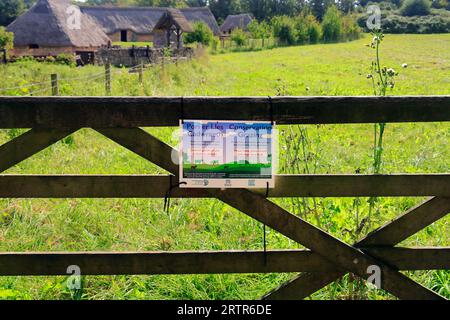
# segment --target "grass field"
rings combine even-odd
[[[0,202],[0,251],[116,251],[262,249],[262,225],[218,201],[191,199],[181,200],[173,199],[170,214],[163,211],[163,200],[129,199],[112,199],[28,200],[4,199]],[[139,86],[137,76],[116,68],[113,77],[113,95],[371,95],[372,89],[366,77],[373,54],[372,50],[364,46],[371,39],[367,38],[348,43],[280,48],[263,51],[200,56],[198,60],[164,67],[156,66],[145,71],[144,84]],[[0,298],[13,299],[256,299],[289,278],[291,274],[250,275],[164,276],[88,276],[83,278],[83,290],[75,298],[66,287],[66,277],[0,277]],[[373,133],[373,125],[281,126],[279,173],[371,173]],[[7,171],[6,173],[51,174],[67,173],[106,174],[141,174],[165,172],[87,128],[82,130]],[[450,94],[450,34],[444,35],[387,35],[382,50],[383,61],[400,72],[395,89],[388,94],[417,95]],[[450,127],[448,123],[388,124],[386,128],[383,173],[450,172]],[[0,67],[0,89],[46,81],[44,85],[30,88],[5,90],[4,95],[25,95],[33,90],[46,89],[51,73],[58,73],[62,79],[60,89],[64,95],[104,95],[104,85],[100,74],[96,80],[72,80],[102,73],[102,68],[91,66],[80,69],[32,62],[21,62]],[[330,198],[313,200],[296,198],[275,200],[279,204],[349,243],[364,236],[356,230],[368,210],[367,198]],[[330,285],[312,296],[313,299],[346,299],[350,298],[391,299],[391,295],[354,283],[346,276],[339,282]],[[450,220],[448,216],[401,243],[405,246],[450,246]],[[371,229],[389,220],[423,200],[423,198],[380,198]],[[424,271],[407,273],[422,284],[450,298],[450,271]],[[294,242],[269,229],[267,239],[269,248],[300,248]],[[171,137],[172,127],[147,130],[170,144],[176,145]],[[24,131],[18,130],[0,130],[0,144],[5,142]],[[298,146],[301,141],[306,142],[304,152]],[[407,63],[409,68],[401,69],[402,63]]]

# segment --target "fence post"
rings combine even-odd
[[[162,58],[161,63],[162,61],[162,70],[164,70],[165,66],[165,53],[163,50]]]
[[[105,64],[105,87],[106,95],[111,95],[111,67],[110,63],[106,63],[108,64]]]
[[[58,96],[59,94],[58,76],[58,74],[51,74],[51,82],[52,92],[52,96]]]
[[[139,71],[139,82],[142,86],[143,82],[143,66],[142,62],[139,66],[138,73]]]
[[[1,51],[3,55],[2,57],[2,61],[5,65],[7,62],[7,51],[6,49],[2,49]]]

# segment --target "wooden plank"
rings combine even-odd
[[[106,137],[146,159],[153,158],[152,162],[162,168],[169,169],[168,171],[176,174],[178,171],[178,166],[172,159],[171,153],[167,150],[174,150],[166,145],[164,142],[157,140],[150,143],[147,138],[149,134],[145,131],[137,128],[128,129],[122,128],[97,128],[94,129]],[[178,160],[179,151],[174,151],[174,158]]]
[[[348,245],[301,219],[291,214],[258,194],[242,189],[229,189],[218,192],[207,190],[214,196],[224,202],[297,242],[309,248],[330,262],[334,263],[340,268],[350,271],[364,278],[367,276],[366,271],[369,266],[376,265],[380,267],[382,273],[381,286],[398,297],[404,299],[442,299],[442,297],[381,262]],[[162,151],[169,156],[174,150],[149,134],[145,138],[149,144],[158,144]],[[162,163],[164,169],[171,170],[170,166]],[[147,160],[152,161],[151,156]]]
[[[0,172],[4,171],[48,147],[53,144],[78,130],[79,129],[31,129],[25,133],[0,146]]]
[[[263,300],[294,300],[305,299],[321,289],[345,275],[347,272],[337,272],[317,273],[305,272],[296,276],[270,291],[261,298]]]
[[[446,215],[448,211],[441,209],[439,204],[446,203],[446,200],[440,200],[440,198],[433,197],[425,201],[419,205],[407,211],[402,215],[389,223],[384,227],[374,231],[353,246],[358,247],[363,245],[367,246],[371,244],[371,238],[373,237],[384,241],[392,246],[397,244],[422,229]],[[273,290],[263,297],[265,299],[303,299],[346,274],[344,272],[336,273],[333,278],[328,274],[316,274],[304,273],[299,275],[290,281]],[[410,220],[414,228],[407,228]],[[422,205],[428,209],[422,210]],[[434,208],[435,211],[430,211]]]
[[[441,270],[450,269],[450,248],[440,248],[436,247],[428,248],[412,248],[390,247],[369,247],[360,249],[376,258],[381,260],[397,269],[402,270]]]
[[[251,273],[316,272],[331,274],[336,270],[334,264],[330,263],[317,254],[307,250],[268,250],[264,259],[264,251],[189,251],[167,252],[44,252],[0,253],[0,276],[51,275],[65,275],[68,266],[73,265],[79,266],[83,275],[105,275],[160,274],[184,274]],[[372,248],[369,250],[385,261],[402,270],[444,269],[449,267],[450,259],[450,248],[420,248],[416,249],[404,248]],[[326,275],[322,280],[329,279]]]
[[[164,198],[170,187],[170,175],[102,175],[98,176],[94,175],[0,175],[0,198]],[[201,189],[174,189],[171,197],[204,198],[211,197],[208,193]],[[173,179],[174,184],[177,179]]]
[[[326,262],[319,256],[308,251],[294,250],[275,250],[267,252],[265,264],[264,251],[229,251],[207,252],[198,251],[188,252],[109,252],[53,253],[49,252],[41,253],[0,253],[0,275],[65,275],[68,265],[76,265],[80,267],[83,275],[148,274],[201,274],[224,273],[258,273],[312,271],[316,270],[329,271],[335,268],[332,264]]]
[[[171,182],[169,175],[0,175],[0,198],[145,198],[164,198]],[[444,194],[450,196],[450,174],[436,175],[398,175],[392,176],[370,175],[276,175],[275,188],[270,190],[269,196],[274,198],[279,197],[321,197],[374,196],[424,196],[432,194]],[[195,188],[191,189],[181,188],[175,188],[171,196],[175,198],[210,198],[215,196],[205,189]],[[267,190],[252,189],[253,192],[263,195]],[[177,178],[172,178],[172,185],[178,182]],[[210,189],[210,191],[216,192],[220,189]],[[408,224],[408,228],[413,228],[413,225]],[[445,206],[449,207],[447,199]],[[388,187],[382,188],[388,183]]]
[[[401,299],[442,299],[441,296],[416,282],[387,265],[347,244],[310,224],[302,219],[290,213],[259,195],[246,190],[233,189],[229,189],[218,193],[217,197],[224,202],[297,242],[319,254],[325,259],[336,264],[340,268],[347,270],[359,276],[364,279],[368,277],[367,271],[369,267],[375,265],[379,267],[381,271],[381,287]]]
[[[183,109],[181,105],[181,97],[0,97],[0,128],[20,128],[43,127],[51,128],[74,127],[95,127],[99,128],[118,127],[177,126],[180,118],[190,119],[231,120],[272,120],[268,98],[262,97],[184,97]],[[279,124],[316,124],[349,123],[406,122],[450,121],[450,96],[398,96],[394,97],[273,97],[273,119]]]
[[[391,266],[400,270],[442,270],[450,268],[450,248],[407,248],[385,247],[372,247],[368,248],[362,248],[362,250]],[[271,291],[262,297],[263,300],[284,300],[303,299],[309,296],[343,276],[346,272],[328,272],[322,273],[316,270],[318,272],[305,272],[298,275]]]
[[[389,222],[357,243],[357,247],[365,247],[374,245],[377,246],[394,246],[434,222],[441,218],[450,212],[450,198],[434,197],[427,201],[416,206],[407,211],[402,215],[394,220],[393,222]]]

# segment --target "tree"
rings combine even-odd
[[[201,43],[205,45],[209,45],[211,41],[212,41],[214,36],[213,33],[208,26],[201,22],[195,22],[193,26],[194,32],[190,33],[186,33],[184,37],[184,41],[187,43]]]
[[[189,7],[204,7],[208,5],[208,1],[206,0],[187,0],[186,2]]]
[[[355,1],[353,0],[339,0],[337,4],[339,9],[343,12],[345,13],[349,13],[354,11],[355,7]]]
[[[310,0],[309,4],[312,11],[319,21],[322,21],[323,18],[325,13],[328,8],[329,7],[335,3],[334,0]]]
[[[216,19],[220,20],[224,20],[228,15],[233,14],[239,13],[243,10],[241,10],[241,5],[239,0],[210,0],[209,2],[209,6]]]
[[[297,42],[295,24],[292,18],[285,16],[277,16],[272,19],[273,32],[274,36],[278,38],[283,44],[288,45],[292,45]]]
[[[247,27],[253,39],[261,39],[262,41],[262,47],[266,46],[265,45],[265,39],[269,38],[271,33],[271,30],[269,25],[266,21],[258,22],[255,18]]]
[[[339,40],[341,33],[342,23],[342,19],[341,21],[342,16],[340,12],[336,6],[330,6],[327,10],[323,18],[322,25],[323,34],[323,38],[325,42],[335,42]]]
[[[6,49],[8,50],[12,48],[13,47],[13,43],[14,37],[13,33],[9,32],[6,31],[5,27],[0,27],[0,49]]]
[[[12,22],[21,14],[24,9],[24,5],[23,0],[1,0],[0,3],[0,26],[6,26],[10,24]]]
[[[35,4],[37,0],[23,0],[24,6],[27,9],[34,5]]]
[[[136,5],[141,6],[145,6],[152,7],[157,5],[159,1],[157,0],[136,0]]]
[[[428,15],[430,12],[431,2],[428,0],[405,0],[400,10],[401,15],[406,16],[421,16]]]
[[[265,19],[269,19],[272,17],[272,13],[270,3],[273,1],[269,0],[241,0],[241,2],[242,10],[246,12],[252,13],[255,18],[260,21]]]
[[[238,29],[234,29],[231,33],[230,38],[236,45],[240,47],[244,45],[246,40],[247,40],[247,36],[245,32],[241,29],[237,28]]]

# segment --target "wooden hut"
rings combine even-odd
[[[149,42],[153,41],[153,31],[155,26],[164,14],[167,12],[168,8],[156,7],[131,7],[81,6],[81,11],[96,21],[113,42]],[[178,9],[190,23],[201,22],[208,26],[216,36],[220,36],[220,29],[214,16],[208,7],[191,7]]]
[[[221,33],[224,35],[229,35],[233,30],[237,29],[241,29],[245,31],[248,31],[248,26],[253,20],[252,16],[247,13],[245,14],[231,15],[227,16],[227,17],[223,23],[220,28]]]
[[[168,9],[165,13],[159,20],[156,24],[153,30],[153,41],[154,47],[158,48],[165,47],[181,49],[183,45],[182,33],[186,32],[193,32],[193,28],[181,11],[177,9]]]
[[[39,0],[36,4],[7,27],[7,30],[14,33],[14,47],[10,54],[15,57],[22,56],[33,56],[37,57],[52,56],[56,56],[60,54],[75,54],[80,55],[85,62],[92,60],[95,53],[100,47],[104,47],[110,45],[110,39],[103,31],[101,27],[91,18],[81,12],[75,13],[71,9],[72,4],[70,0]],[[79,19],[79,23],[72,25],[71,20],[74,14],[78,16],[74,19]]]

